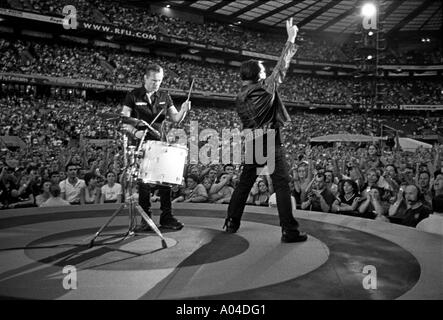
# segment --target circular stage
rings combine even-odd
[[[126,211],[118,216],[96,241],[94,247],[88,248],[89,241],[118,206],[111,204],[57,208],[39,208],[3,211],[0,218],[0,297],[23,299],[246,299],[260,300],[317,299],[443,299],[443,237],[421,232],[411,228],[375,221],[337,215],[300,211],[295,214],[303,230],[309,234],[307,242],[290,244],[280,243],[281,233],[276,208],[247,207],[238,234],[228,234],[222,231],[226,209],[225,205],[193,204],[175,204],[174,213],[186,226],[180,231],[162,231],[168,247],[162,248],[161,240],[153,231],[125,237],[129,220]],[[158,205],[153,207],[154,221],[158,221]]]

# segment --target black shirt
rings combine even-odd
[[[426,218],[431,214],[432,214],[432,210],[428,207],[426,205],[422,205],[417,208],[412,209],[412,208],[407,209],[403,214],[404,215],[395,215],[394,217],[398,219],[398,223],[403,225],[412,227],[416,227],[419,222]]]
[[[131,117],[143,120],[150,124],[161,110],[163,110],[163,112],[157,119],[153,125],[153,127],[161,133],[163,138],[166,134],[164,124],[165,119],[169,108],[174,105],[172,99],[167,91],[160,90],[151,95],[151,104],[147,96],[147,92],[144,86],[133,90],[126,95],[123,105],[129,107],[131,110],[130,118]],[[148,131],[147,139],[150,140],[159,140],[151,135],[150,136]]]

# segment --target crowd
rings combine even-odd
[[[167,57],[122,51],[114,49],[83,46],[68,44],[55,44],[16,40],[12,42],[6,39],[0,39],[1,64],[0,71],[30,74],[39,74],[57,77],[66,77],[72,79],[85,79],[118,83],[139,84],[142,74],[144,65],[153,62],[162,65],[165,70],[164,87],[188,90],[191,79],[195,79],[194,90],[234,95],[238,92],[240,84],[239,76],[236,68],[218,64],[188,60],[181,58]],[[348,77],[322,77],[289,73],[286,81],[281,88],[281,94],[284,100],[292,101],[314,103],[349,104],[354,102],[356,80]],[[440,82],[433,80],[415,79],[393,80],[383,78],[380,82],[385,93],[382,97],[383,103],[396,105],[405,104],[442,104],[443,98],[443,88]],[[267,67],[271,70],[272,66]]]
[[[431,149],[418,148],[415,152],[406,152],[396,147],[380,149],[375,146],[342,143],[338,146],[318,145],[310,146],[310,138],[319,135],[338,133],[364,133],[372,130],[382,122],[381,117],[369,125],[361,114],[320,114],[309,112],[292,113],[292,121],[286,124],[283,130],[288,165],[292,177],[290,185],[295,206],[301,209],[351,215],[415,226],[432,212],[432,203],[440,202],[443,195],[441,145],[436,145]],[[18,135],[26,144],[26,148],[11,149],[3,147],[1,153],[0,203],[3,208],[119,202],[124,201],[123,154],[116,124],[106,120],[106,113],[121,109],[117,101],[106,103],[94,100],[21,97],[9,95],[1,101],[0,135]],[[228,203],[241,174],[241,164],[227,165],[215,164],[207,166],[199,164],[187,166],[183,185],[172,189],[174,202],[199,202]],[[234,111],[227,109],[194,107],[182,126],[188,134],[190,121],[198,121],[199,129],[212,128],[220,133],[223,128],[239,128],[239,119]],[[275,205],[272,183],[267,174],[258,177],[249,195],[248,205]],[[94,137],[112,139],[99,145],[88,139]],[[154,201],[159,197],[154,193]]]
[[[206,21],[202,23],[192,22],[152,12],[147,8],[133,6],[114,1],[82,0],[23,0],[19,2],[10,2],[15,8],[30,11],[42,14],[57,15],[61,16],[64,5],[72,5],[76,7],[79,19],[90,22],[111,24],[122,27],[143,31],[162,34],[175,37],[209,43],[215,45],[231,47],[268,54],[279,55],[284,41],[280,34],[259,32],[238,26],[223,24],[219,22]],[[353,62],[353,49],[355,45],[352,40],[342,43],[336,43],[330,39],[326,39],[307,35],[303,35],[303,44],[297,58],[318,61],[345,62]],[[441,51],[430,50],[418,52],[395,53],[394,49],[389,49],[394,53],[385,58],[388,63],[421,64],[433,64],[442,62]]]

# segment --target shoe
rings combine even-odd
[[[303,242],[307,240],[307,235],[305,232],[301,232],[297,230],[283,230],[282,233],[281,241],[285,243],[292,243],[299,242]]]
[[[184,227],[183,223],[182,223],[173,217],[172,217],[160,222],[160,227],[164,229],[179,230],[180,230]]]
[[[227,218],[223,227],[223,229],[226,229],[226,232],[229,233],[236,233],[240,226],[240,224],[236,222],[235,222],[233,218]]]

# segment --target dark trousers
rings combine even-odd
[[[138,183],[139,189],[139,204],[148,215],[151,216],[151,210],[150,212],[151,205],[150,198],[151,190],[159,189],[160,203],[161,214],[160,217],[160,221],[164,221],[172,217],[171,191],[171,187],[161,186],[156,186],[152,188],[149,184],[141,182]]]
[[[286,230],[294,230],[298,229],[298,223],[295,219],[292,214],[291,197],[289,185],[290,180],[285,157],[285,151],[281,143],[278,135],[276,139],[275,148],[275,167],[274,172],[270,175],[276,195],[277,205],[280,222],[281,227]],[[228,217],[239,223],[241,219],[249,193],[257,177],[257,167],[263,167],[264,165],[260,165],[254,160],[254,164],[245,164],[238,185],[234,191],[228,209]],[[266,147],[264,147],[264,156],[267,152]],[[266,137],[263,141],[266,142]]]

